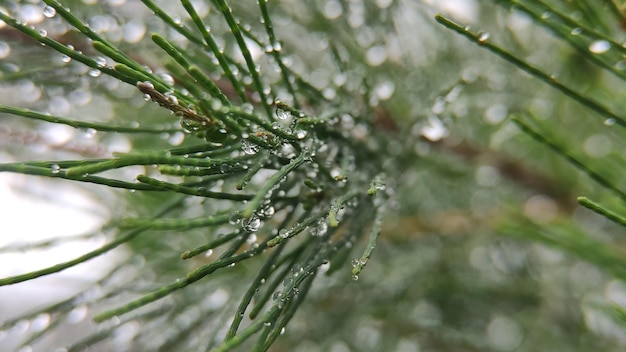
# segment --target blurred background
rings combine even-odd
[[[317,278],[305,302],[271,351],[620,351],[626,344],[626,328],[615,307],[626,309],[626,286],[619,276],[584,255],[606,246],[623,263],[622,229],[575,203],[578,195],[595,195],[620,209],[624,207],[585,175],[519,130],[508,116],[530,112],[573,149],[619,183],[624,133],[539,81],[435,22],[434,14],[441,13],[484,34],[507,50],[619,110],[623,110],[621,82],[597,67],[523,13],[491,1],[452,0],[300,1],[270,1],[275,29],[290,67],[331,99],[350,105],[348,91],[357,92],[364,76],[371,89],[368,103],[391,139],[386,146],[393,180],[393,202],[372,258],[357,281],[351,280],[349,263]],[[126,321],[97,325],[90,320],[103,306],[91,302],[114,288],[122,293],[108,308],[127,302],[125,298],[169,282],[191,267],[176,258],[201,235],[192,231],[184,236],[158,233],[62,273],[0,289],[0,351],[47,351],[63,345],[95,351],[172,350],[204,350],[205,334],[223,336],[229,311],[245,288],[236,286],[253,275],[255,262],[219,276],[216,282],[189,288],[165,303],[184,306],[176,320]],[[124,215],[145,215],[162,199],[148,195],[3,172],[0,176],[0,277],[14,275],[61,262],[102,245],[111,235],[107,220]],[[90,70],[0,23],[0,104],[23,107],[80,120],[165,126],[177,124],[154,104],[147,103],[135,88]],[[138,148],[167,148],[185,143],[182,132],[132,136],[83,130],[0,114],[0,162],[100,158]],[[62,3],[138,61],[164,74],[162,55],[150,40],[150,32],[164,33],[182,48],[189,43],[157,19],[139,0],[73,1]],[[60,41],[95,55],[88,42],[40,2],[3,0],[0,7]],[[230,2],[234,13],[254,31],[262,31],[255,1]],[[626,39],[623,31],[603,6],[591,5],[617,43]],[[157,2],[174,18],[186,23],[190,18],[178,2]],[[26,314],[60,301],[68,304],[64,314]],[[192,1],[202,17],[219,16],[205,1]],[[199,330],[197,304],[214,324],[211,329]],[[580,11],[562,1],[548,1],[575,19]],[[117,177],[131,181],[145,168],[120,170]],[[214,34],[226,31],[226,24],[217,20],[210,23]],[[264,49],[249,43],[256,58],[263,60]],[[203,209],[191,198],[188,203],[190,213]],[[346,66],[339,74],[334,50]],[[265,72],[267,80],[278,79],[278,73]],[[360,243],[350,257],[360,256]],[[40,333],[40,340],[24,343]]]

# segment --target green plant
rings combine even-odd
[[[102,227],[85,235],[4,247],[3,252],[34,251],[68,241],[105,239],[99,248],[42,269],[1,278],[4,287],[57,273],[109,253],[123,253],[111,259],[106,272],[64,299],[26,310],[1,322],[0,332],[34,324],[19,344],[24,349],[64,345],[71,351],[92,348],[146,350],[445,350],[606,350],[620,347],[620,332],[601,330],[593,319],[623,324],[623,308],[606,297],[597,297],[598,290],[619,291],[624,261],[611,225],[574,207],[574,193],[606,195],[608,209],[583,197],[580,203],[621,224],[620,203],[608,203],[611,196],[623,197],[614,160],[623,160],[602,145],[605,132],[613,146],[621,145],[619,90],[624,68],[619,28],[621,9],[613,2],[605,2],[611,11],[591,2],[498,1],[502,8],[480,3],[482,33],[437,14],[436,20],[557,89],[538,91],[535,79],[511,79],[516,73],[489,56],[477,53],[433,24],[430,6],[397,1],[229,2],[223,0],[137,3],[45,0],[35,5],[15,1],[3,4],[0,53],[9,59],[0,67],[2,86],[21,92],[0,100],[4,135],[17,143],[5,145],[14,161],[0,164],[1,171],[58,179],[84,185],[108,210]],[[44,131],[50,123],[78,129],[77,143],[55,144],[22,131]],[[49,341],[86,316],[103,323],[57,342]],[[545,145],[598,182],[599,188],[572,176],[571,166],[546,153]],[[562,93],[588,108],[601,119],[580,122],[577,108]],[[546,26],[569,46],[539,33],[529,22]],[[575,125],[566,135],[586,143],[566,143],[560,126]],[[36,27],[26,22],[33,12],[42,11]],[[499,37],[513,46],[509,52],[493,42]],[[558,249],[557,255],[534,243],[543,243]],[[548,69],[523,58],[530,53]],[[509,111],[522,132],[505,120]],[[608,245],[584,232],[595,230]],[[96,140],[96,148],[83,147],[80,142]],[[44,162],[37,153],[42,147],[49,149]],[[558,69],[563,79],[547,73]]]
[[[106,83],[135,85],[138,93],[170,112],[164,114],[150,106],[141,109],[138,124],[150,124],[148,128],[104,122],[76,120],[7,105],[0,106],[1,112],[29,119],[62,124],[91,131],[129,134],[133,148],[129,153],[115,153],[112,158],[4,163],[0,170],[91,183],[113,188],[142,192],[131,196],[136,215],[122,214],[113,217],[100,231],[114,230],[106,244],[77,258],[39,270],[0,279],[0,285],[10,285],[66,270],[125,244],[147,257],[163,246],[145,233],[165,230],[166,236],[184,236],[177,240],[192,248],[174,255],[187,260],[202,256],[211,258],[187,266],[167,253],[169,275],[162,272],[156,282],[170,281],[131,299],[119,307],[105,309],[93,318],[100,322],[114,318],[123,322],[154,319],[155,312],[174,320],[193,306],[200,310],[189,324],[199,327],[212,326],[215,332],[201,338],[208,349],[229,350],[257,334],[254,350],[267,350],[301,304],[318,272],[332,260],[337,267],[348,258],[350,247],[364,235],[372,237],[364,254],[355,263],[352,274],[355,281],[373,251],[387,201],[383,168],[384,159],[377,151],[387,143],[383,131],[378,131],[367,98],[370,93],[359,85],[343,86],[335,94],[349,99],[330,99],[287,66],[265,0],[258,3],[265,32],[261,37],[234,17],[233,11],[224,0],[212,1],[212,11],[220,12],[223,23],[215,24],[219,16],[212,17],[210,30],[192,1],[180,1],[190,19],[185,25],[169,15],[165,9],[148,0],[142,3],[166,24],[165,28],[183,37],[177,42],[155,33],[151,38],[160,54],[150,47],[143,55],[167,56],[156,72],[144,64],[127,53],[58,1],[45,1],[44,15],[87,38],[81,50],[62,42],[61,33],[52,34],[32,27],[5,10],[0,19],[16,30],[65,56],[53,66],[38,69],[37,75],[62,76],[71,60],[87,66],[89,76],[107,81],[92,88],[108,94]],[[48,312],[57,316],[67,315],[78,302],[89,305],[102,299],[116,301],[117,292],[129,281],[110,285],[101,296],[83,301],[81,293],[66,301],[30,315]],[[195,305],[209,292],[219,290],[240,303],[220,309]],[[180,329],[158,339],[159,330],[145,335],[158,349],[179,342],[188,329]],[[186,290],[168,303],[139,309],[194,284],[208,276],[219,276],[206,286]],[[115,170],[135,166],[148,166],[132,182]],[[70,347],[87,346],[118,329],[113,326]],[[161,134],[175,134],[177,147],[168,147],[158,140]],[[215,337],[221,324],[229,325],[221,344]],[[136,134],[158,135],[156,139],[131,138]],[[165,115],[160,126],[151,125],[156,115]],[[216,37],[216,30],[228,30],[232,35]],[[250,261],[252,266],[242,270],[232,267]],[[21,74],[5,74],[5,81],[18,79]],[[266,52],[254,59],[250,48]],[[246,311],[252,320],[240,328]],[[4,322],[5,327],[14,325],[21,318]],[[130,263],[122,261],[114,271]],[[202,202],[187,201],[198,196]],[[153,204],[163,204],[156,212]]]
[[[570,99],[562,101],[550,96],[555,102],[549,112],[523,107],[511,115],[511,119],[524,133],[567,162],[599,187],[592,186],[581,190],[582,185],[576,186],[577,192],[590,193],[607,205],[601,205],[584,196],[577,197],[579,204],[618,225],[625,226],[623,213],[624,185],[619,172],[625,160],[619,151],[624,139],[622,128],[626,126],[620,90],[625,78],[624,72],[626,68],[623,28],[626,18],[623,5],[615,1],[592,2],[578,1],[495,1],[509,10],[510,16],[529,20],[547,29],[553,36],[569,46],[569,60],[554,66],[528,60],[514,50],[496,43],[499,36],[494,36],[485,31],[476,31],[441,15],[435,16],[438,22],[509,62]],[[542,243],[594,264],[618,280],[617,286],[624,280],[623,266],[626,260],[621,239],[611,233],[615,229],[608,225],[583,230],[575,221],[560,221],[542,226],[519,220],[514,223],[507,219],[500,226],[502,232],[517,237]],[[618,332],[607,332],[612,328],[623,329],[625,321],[620,300],[609,285],[606,292],[607,302],[595,297],[582,304],[592,329],[603,331],[607,335],[623,335]],[[592,319],[604,319],[605,326],[601,327]],[[577,124],[583,124],[585,128],[576,128]],[[579,110],[571,105],[585,108]]]

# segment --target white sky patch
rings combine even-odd
[[[99,206],[97,202],[90,194],[80,187],[66,182],[18,174],[0,173],[0,247],[38,242],[54,238],[79,235],[98,230],[109,217],[108,211]],[[20,283],[0,288],[0,312],[6,319],[45,304],[60,300],[98,280],[110,270],[123,253],[118,250],[61,272]],[[103,245],[108,240],[100,234],[92,239],[82,239],[40,249],[21,251],[0,252],[0,278],[17,275],[40,269],[76,258]],[[28,304],[24,304],[24,297],[31,297]]]
[[[0,177],[0,227],[2,231],[0,238],[0,247],[16,243],[26,243],[37,242],[49,239],[82,234],[98,229],[106,220],[108,213],[102,214],[102,209],[98,210],[95,202],[86,191],[74,185],[62,184],[58,181],[48,180],[32,176],[3,173]],[[9,261],[4,260],[5,254],[0,254],[0,276],[15,274],[15,271],[24,272],[56,263],[82,253],[77,247],[72,250],[54,255],[47,253],[40,253],[36,256],[31,256],[27,253],[18,253],[25,260]]]
[[[427,4],[436,7],[444,14],[452,17],[456,20],[468,23],[475,23],[478,19],[479,12],[476,0],[422,0]]]

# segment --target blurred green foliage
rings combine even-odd
[[[82,183],[109,211],[103,230],[93,233],[125,248],[112,268],[87,289],[48,307],[34,302],[16,316],[2,316],[0,338],[16,349],[179,350],[366,351],[620,351],[626,343],[623,229],[624,199],[622,174],[624,133],[625,8],[616,1],[509,0],[456,2],[452,1],[322,1],[228,2],[237,21],[229,23],[222,1],[175,2],[127,1],[61,1],[74,17],[90,24],[81,31],[49,6],[62,6],[49,0],[42,2],[6,1],[0,5],[6,24],[0,27],[0,139],[3,150],[0,170],[98,183],[125,189]],[[49,130],[50,123],[28,116],[30,110],[97,125],[79,128],[62,144],[49,136],[70,130]],[[50,38],[93,60],[106,60],[101,70],[87,67],[31,40]],[[89,29],[126,55],[124,68],[97,52],[108,44],[85,35]],[[70,317],[78,311],[90,318],[113,318],[73,335]],[[235,35],[240,30],[265,88],[257,84]],[[212,35],[237,79],[230,81],[217,54],[202,39]],[[217,104],[220,95],[193,73],[204,72],[229,101]],[[5,247],[3,253],[50,246],[50,242]],[[212,220],[217,219],[214,227],[193,226],[183,219]],[[5,285],[37,276],[28,273],[1,279]],[[135,85],[150,76],[155,89],[140,92]],[[212,121],[195,129],[192,110]],[[268,213],[256,227],[247,209]],[[180,176],[181,170],[205,173],[201,178]],[[295,159],[302,161],[302,169],[287,170]],[[188,251],[206,254],[181,261]],[[282,169],[288,178],[270,184]],[[176,59],[177,53],[191,62],[193,69]],[[262,11],[269,13],[274,40]],[[281,123],[279,115],[288,112],[290,123]],[[232,320],[242,319],[239,330],[233,330]],[[352,281],[353,267],[364,268]],[[376,219],[382,219],[382,231],[378,235]],[[234,195],[251,195],[240,203]],[[174,48],[164,52],[163,40]],[[209,27],[204,34],[197,20]],[[174,116],[159,104],[183,116]],[[277,246],[261,252],[270,243]]]

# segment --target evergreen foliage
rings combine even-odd
[[[8,245],[0,249],[4,255],[27,251],[26,257],[76,241],[89,241],[99,246],[55,264],[0,277],[0,290],[27,285],[96,260],[108,262],[104,273],[53,303],[30,302],[17,314],[0,318],[0,337],[17,350],[211,350],[318,350],[453,351],[619,350],[625,342],[625,260],[618,233],[626,222],[621,174],[624,115],[620,89],[626,67],[623,28],[626,10],[615,1],[499,0],[475,6],[480,10],[471,27],[427,4],[398,1],[127,1],[44,1],[37,4],[9,0],[0,7],[0,86],[6,93],[0,100],[0,116],[7,155],[0,171],[56,179],[46,185],[79,185],[106,208],[102,226],[81,235]],[[69,132],[73,140],[55,144],[46,135]],[[77,334],[69,332],[73,323],[88,321]],[[481,51],[456,38],[457,33],[486,50]]]

